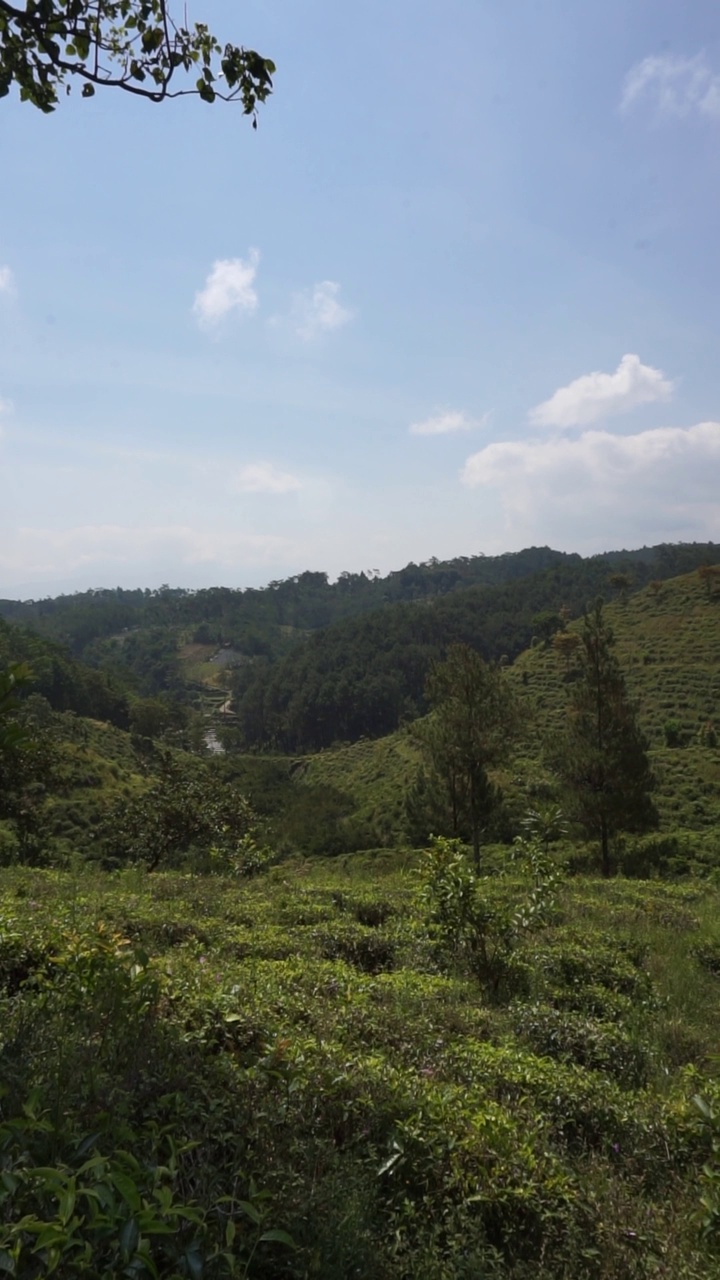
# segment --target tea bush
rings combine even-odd
[[[507,873],[464,886],[463,850],[451,847],[431,895],[405,855],[378,871],[372,859],[286,864],[254,877],[124,872],[5,870],[0,881],[0,1271],[20,1276],[251,1277],[255,1280],[404,1280],[486,1276],[506,1280],[713,1280],[717,1273],[715,1230],[703,1225],[715,1202],[715,1130],[691,1100],[698,1094],[716,1115],[720,1100],[711,1048],[720,1010],[720,984],[705,958],[716,937],[717,891],[708,886],[558,880],[536,911],[537,868],[508,862]],[[485,929],[488,958],[497,946],[500,969],[489,968],[471,931]]]

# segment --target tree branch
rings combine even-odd
[[[254,51],[227,44],[224,49],[204,24],[196,24],[192,30],[175,26],[165,0],[48,0],[41,8],[20,10],[6,0],[0,0],[0,97],[7,94],[13,81],[19,86],[21,99],[30,101],[44,111],[52,111],[57,101],[57,89],[69,77],[78,77],[83,83],[83,96],[92,96],[95,86],[117,88],[155,103],[182,96],[199,96],[208,102],[241,100],[256,127],[257,106],[271,94],[274,64]],[[188,74],[195,63],[201,73],[194,87],[169,89],[179,66]],[[217,78],[224,78],[227,88],[221,92],[216,87]],[[120,64],[115,75],[103,61]],[[146,77],[152,81],[152,87],[142,86]]]

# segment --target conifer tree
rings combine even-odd
[[[597,837],[600,846],[602,874],[608,876],[611,869],[610,840],[617,831],[644,831],[658,826],[658,815],[651,798],[655,783],[647,754],[648,742],[638,723],[636,707],[629,698],[622,669],[613,650],[614,636],[604,616],[602,600],[598,600],[590,612],[586,612],[579,651],[580,677],[573,687],[564,738],[554,756],[554,762],[568,792],[569,807],[590,838]]]
[[[503,761],[517,730],[517,710],[501,670],[488,666],[477,652],[463,644],[450,646],[445,661],[434,664],[427,682],[427,693],[433,710],[424,728],[423,742],[435,777],[445,791],[453,816],[453,829],[457,831],[466,823],[471,835],[475,867],[479,869],[481,836],[491,815],[500,803],[501,794],[488,777],[488,768]]]

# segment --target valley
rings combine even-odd
[[[533,552],[498,563],[420,566],[395,577],[332,585],[320,574],[252,593],[103,593],[0,608],[0,666],[29,663],[34,677],[7,694],[1,721],[24,736],[0,748],[0,1160],[0,1264],[10,1276],[80,1275],[83,1257],[103,1276],[311,1278],[558,1280],[714,1280],[720,1255],[720,924],[720,595],[711,547],[676,546],[594,562]],[[604,585],[600,639],[626,694],[648,762],[649,809],[611,832],[609,868],[557,762],[588,676],[589,608]],[[431,678],[456,655],[488,683],[482,698],[501,688],[508,743],[488,759],[478,859],[471,858],[471,813],[458,742],[437,737],[447,707]]]

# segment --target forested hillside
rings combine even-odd
[[[209,645],[177,645],[177,631],[167,627],[129,633],[119,647],[145,636],[147,658],[151,636],[172,664],[174,680],[163,681],[163,662],[136,670],[129,681],[76,660],[61,644],[26,626],[0,621],[0,661],[29,661],[35,674],[31,698],[33,722],[44,725],[45,751],[34,775],[26,778],[13,803],[35,845],[44,831],[48,858],[75,845],[110,858],[104,823],[123,795],[129,800],[157,770],[162,751],[189,752],[188,761],[205,753],[208,727],[216,724],[229,753],[213,762],[213,769],[248,795],[273,846],[284,851],[337,852],[423,839],[449,823],[418,782],[423,756],[412,724],[426,711],[425,682],[430,665],[455,641],[464,641],[490,659],[507,659],[508,676],[526,708],[530,737],[518,750],[522,763],[499,774],[506,802],[493,827],[494,834],[511,833],[535,786],[554,794],[543,760],[543,740],[560,726],[573,676],[577,626],[571,619],[599,589],[616,597],[608,609],[632,696],[640,699],[640,720],[649,737],[658,777],[658,800],[664,820],[685,830],[708,832],[719,818],[717,754],[712,745],[720,702],[717,669],[718,588],[710,569],[668,581],[658,576],[674,559],[707,557],[697,548],[665,548],[648,587],[639,588],[645,562],[632,559],[632,569],[609,573],[604,558],[582,561],[579,557],[502,586],[460,588],[430,600],[383,606],[359,618],[348,618],[297,642],[283,660],[248,662],[234,671],[184,656],[187,652],[226,655]],[[198,682],[203,671],[235,679],[237,718],[220,716]],[[141,669],[158,693],[143,697],[137,690]],[[187,710],[189,698],[205,699],[204,713]],[[101,729],[104,721],[133,736]]]
[[[261,588],[212,588],[194,591],[162,585],[158,590],[98,589],[38,600],[0,600],[0,617],[31,626],[44,635],[68,645],[74,655],[99,662],[102,654],[96,643],[134,631],[179,634],[203,644],[230,644],[250,655],[283,652],[293,634],[300,635],[387,605],[431,599],[471,586],[499,586],[559,566],[583,566],[583,558],[573,553],[557,552],[549,547],[534,547],[500,556],[464,556],[445,561],[410,564],[383,577],[373,570],[357,573],[342,573],[336,582],[329,582],[327,573],[308,571]],[[716,558],[711,542],[641,548],[632,552],[611,552],[593,558],[600,572],[628,571],[638,583],[683,572]],[[125,665],[132,669],[132,658]]]
[[[73,659],[65,646],[42,637],[25,626],[13,626],[0,617],[0,668],[11,662],[26,662],[31,666],[33,673],[33,686],[35,693],[46,699],[52,709],[59,712],[71,711],[78,715],[109,722],[122,728],[127,728],[129,723],[129,709],[126,694],[105,673]]]
[[[661,581],[709,560],[710,547],[663,547],[644,553],[625,553],[621,562],[608,557],[566,557],[550,567],[500,585],[457,588],[444,595],[378,609],[370,615],[337,623],[309,637],[276,663],[257,663],[241,668],[234,677],[241,742],[247,746],[284,751],[318,751],[335,742],[382,736],[425,712],[424,687],[430,665],[452,643],[463,642],[478,650],[488,662],[511,662],[536,638],[544,640],[598,595],[624,598],[653,581]]]
[[[694,572],[654,585],[607,606],[606,615],[616,638],[616,648],[642,728],[649,740],[650,756],[657,779],[655,799],[660,812],[662,831],[675,833],[665,849],[668,856],[713,866],[720,864],[720,748],[720,568],[712,576]],[[424,761],[420,740],[413,724],[379,740],[366,740],[307,756],[294,776],[314,789],[325,785],[345,795],[349,801],[332,834],[341,847],[344,833],[348,848],[424,839],[430,830],[450,833],[449,819],[416,784]],[[504,791],[504,811],[512,831],[529,803],[560,803],[559,788],[547,761],[552,745],[562,733],[569,698],[578,674],[577,662],[580,622],[559,626],[553,638],[538,639],[507,669],[507,679],[521,701],[523,728],[512,765],[495,774]]]
[[[436,597],[463,586],[500,584],[562,563],[579,561],[581,557],[545,548],[534,548],[489,558],[483,555],[409,565],[382,578],[374,571],[341,574],[336,583],[329,582],[327,573],[307,571],[287,580],[271,582],[266,588],[233,589],[220,587],[193,591],[165,585],[156,590],[98,589],[34,601],[0,600],[0,616],[30,624],[44,633],[66,642],[80,656],[89,643],[133,627],[190,627],[205,624],[201,640],[240,643],[253,631],[270,634],[275,626],[314,631],[343,617],[374,609],[384,604]],[[647,549],[648,559],[662,558],[662,549]],[[619,561],[628,554],[619,552],[606,558]]]

